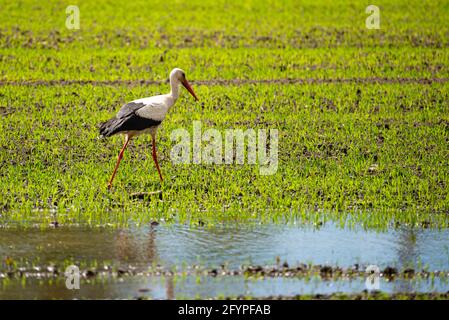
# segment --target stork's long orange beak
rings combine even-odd
[[[197,101],[199,100],[189,83],[185,78],[181,83],[182,83],[182,84]]]

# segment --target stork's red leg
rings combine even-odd
[[[156,149],[156,139],[154,135],[152,135],[152,156],[159,174],[160,180],[163,181],[163,179],[160,168],[158,163]]]
[[[118,159],[111,177],[108,184],[108,189],[111,189],[113,180],[114,180],[115,176],[121,160],[122,160],[124,152],[131,138],[127,135],[126,134],[124,146],[122,148],[119,154]]]

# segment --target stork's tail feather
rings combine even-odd
[[[118,130],[123,121],[122,120],[122,119],[113,118],[109,120],[100,124],[99,130],[102,137],[108,137],[113,135],[119,131],[120,130]]]

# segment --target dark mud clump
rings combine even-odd
[[[148,268],[144,266],[139,267],[130,265],[117,267],[111,266],[80,268],[80,274],[82,278],[88,279],[100,277],[106,277],[145,276],[171,276],[200,275],[216,277],[219,276],[241,276],[263,278],[273,278],[277,277],[292,278],[298,278],[314,276],[318,276],[325,280],[343,278],[347,279],[352,278],[366,278],[366,273],[365,268],[356,265],[350,268],[344,268],[325,265],[313,265],[299,264],[295,266],[290,266],[284,263],[283,265],[273,266],[243,266],[238,269],[227,269],[224,265],[219,268],[204,268],[197,266],[188,266],[183,270],[175,271],[158,266]],[[19,278],[23,277],[30,278],[50,278],[63,277],[65,273],[58,270],[64,270],[64,268],[56,265],[51,265],[46,267],[35,267],[31,268],[19,267],[13,268],[9,267],[4,270],[0,270],[0,279],[5,278]],[[436,277],[445,278],[449,278],[449,271],[437,271],[431,272],[423,270],[419,271],[409,268],[399,272],[396,268],[390,267],[386,267],[379,275],[389,280],[396,278],[408,279]]]
[[[383,271],[382,273],[388,278],[391,278],[395,277],[398,273],[397,269],[392,267],[386,267]]]
[[[390,294],[376,291],[372,292],[364,291],[365,292],[354,294],[348,294],[338,293],[326,294],[304,295],[295,295],[291,296],[281,295],[277,296],[253,297],[241,296],[224,298],[227,299],[247,300],[249,298],[259,300],[445,300],[449,299],[449,292],[443,293],[398,293]]]

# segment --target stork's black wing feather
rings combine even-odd
[[[119,111],[116,116],[118,118],[123,118],[129,115],[133,114],[138,110],[147,105],[143,103],[139,103],[131,102],[121,107],[123,108],[121,108]]]
[[[157,120],[142,117],[136,114],[135,112],[146,105],[143,103],[136,103],[132,102],[123,106],[120,110],[115,117],[105,122],[100,125],[100,134],[105,137],[108,137],[115,134],[120,132],[133,131],[138,131],[150,128],[158,125],[162,122]]]

